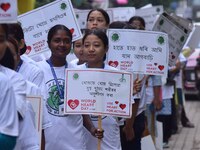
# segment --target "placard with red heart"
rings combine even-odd
[[[79,100],[75,99],[76,100],[70,100],[72,99],[68,100],[68,104],[70,108],[74,110],[79,104]]]

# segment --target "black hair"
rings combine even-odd
[[[14,38],[15,37],[9,36],[8,37],[7,41],[13,44],[16,51],[17,54],[18,52],[18,45]]]
[[[5,33],[5,35],[7,40],[8,34],[8,30],[9,32],[8,25],[6,24],[0,24],[3,29]]]
[[[72,41],[72,34],[70,30],[64,25],[59,24],[54,26],[49,30],[47,37],[48,42],[47,40],[48,44],[49,44],[52,39],[52,38],[54,35],[58,30],[62,30],[66,31],[66,33],[71,39]]]
[[[144,28],[145,28],[145,21],[142,17],[138,16],[134,16],[130,18],[128,22],[130,24],[135,20],[136,20],[140,21]]]
[[[101,38],[101,40],[103,43],[105,48],[109,47],[108,46],[108,38],[105,32],[103,31],[105,30],[95,29],[93,30],[89,30],[91,31],[86,32],[82,40],[84,44],[84,42],[87,36],[92,35],[96,35],[100,40]]]
[[[125,25],[126,27],[127,23],[123,21],[112,21],[114,22],[110,23],[109,28],[112,29],[123,29]]]
[[[8,30],[8,35],[13,37],[19,42],[23,39],[24,41],[24,33],[22,28],[20,24],[19,23],[16,23],[12,24],[8,24],[8,28],[9,32]],[[24,46],[24,47],[20,49],[20,55],[23,55],[26,51],[27,47],[25,43]]]
[[[0,64],[3,65],[3,66],[11,69],[14,70],[15,64],[14,56],[13,55],[9,47],[7,45],[6,51],[5,49],[5,53],[3,57],[0,61]]]
[[[98,8],[90,10],[87,16],[87,19],[86,20],[88,21],[90,14],[94,11],[99,11],[104,17],[107,25],[111,24],[110,23],[110,19],[108,13],[104,10],[100,8]]]

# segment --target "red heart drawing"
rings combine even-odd
[[[10,7],[10,3],[3,3],[0,5],[1,9],[2,9],[6,12]]]
[[[119,102],[120,101],[115,101],[115,104],[118,104]]]
[[[154,63],[155,66],[157,66],[157,63]]]
[[[71,28],[70,31],[73,36],[74,30],[74,28]]]
[[[109,64],[111,66],[116,68],[118,65],[118,61],[109,61],[108,65]]]
[[[32,46],[27,46],[26,53],[27,54],[29,54],[30,53],[32,48],[30,47]]]
[[[125,107],[126,109],[126,104],[120,104],[119,107],[123,110]]]
[[[175,59],[175,55],[172,55],[172,59]]]
[[[68,100],[68,104],[70,108],[74,110],[79,104],[79,100],[75,99],[76,100],[70,100],[72,99]]]
[[[158,67],[161,71],[165,68],[164,67],[163,65],[159,65]]]

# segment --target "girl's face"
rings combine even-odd
[[[6,43],[6,35],[4,34],[6,34],[4,30],[0,24],[0,60],[1,60],[5,53],[6,47],[7,46]]]
[[[84,42],[83,45],[84,46],[83,51],[86,61],[87,59],[88,64],[95,64],[102,63],[104,58],[105,53],[107,52],[107,48],[104,45],[104,44],[100,38],[99,38],[95,35],[91,34],[86,37]]]
[[[142,24],[139,20],[135,20],[130,24],[137,29],[142,30],[140,29],[144,30],[144,26]]]
[[[82,39],[80,39],[74,42],[74,52],[76,56],[79,60],[84,60],[83,55],[83,46]]]
[[[51,48],[52,56],[63,58],[67,58],[65,57],[69,54],[71,47],[72,40],[69,35],[67,35],[66,31],[61,29],[59,29],[54,35],[51,40],[51,41],[48,42],[49,46],[50,50]]]
[[[108,28],[108,26],[104,17],[101,12],[100,12],[96,10],[92,12],[91,12],[88,18],[87,25],[87,29],[104,29]]]

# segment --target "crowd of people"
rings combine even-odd
[[[116,68],[109,66],[106,62],[106,54],[108,50],[109,40],[106,34],[105,30],[110,28],[117,29],[145,30],[145,22],[143,18],[138,16],[134,16],[127,22],[120,21],[110,22],[109,16],[105,10],[101,9],[93,9],[88,13],[87,20],[87,30],[84,30],[82,39],[72,42],[72,35],[69,29],[65,26],[59,23],[51,28],[48,33],[47,38],[48,47],[51,53],[50,57],[45,60],[37,62],[33,61],[25,54],[26,48],[24,34],[20,24],[0,24],[0,88],[2,92],[0,99],[0,149],[7,150],[15,149],[16,150],[40,149],[41,142],[41,149],[52,150],[58,149],[61,150],[92,150],[97,149],[98,141],[101,138],[101,150],[141,150],[141,140],[147,129],[154,139],[156,135],[156,120],[163,122],[163,141],[166,147],[171,134],[177,132],[179,120],[177,116],[181,116],[181,122],[184,127],[194,127],[187,117],[185,111],[183,103],[184,95],[182,88],[182,69],[186,61],[181,53],[175,67],[169,67],[169,74],[176,74],[172,82],[168,82],[167,78],[163,79],[163,77],[154,75],[137,75],[134,81],[132,100],[132,117],[127,119],[111,116],[102,116],[102,128],[98,128],[98,116],[92,115],[64,115],[65,68],[77,68],[81,69],[92,68],[99,68],[109,70],[116,70]],[[34,113],[30,102],[26,101],[26,95],[41,95],[43,99],[42,140],[40,143],[35,126]],[[66,58],[70,51],[72,47],[77,58],[69,63]]]

